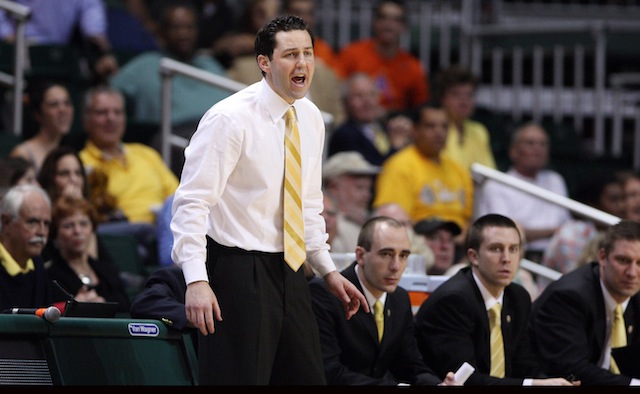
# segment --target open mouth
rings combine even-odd
[[[297,77],[293,77],[292,80],[295,84],[300,85],[304,85],[306,80],[306,77],[304,76],[295,76]]]

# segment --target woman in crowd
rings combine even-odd
[[[65,195],[90,199],[89,186],[84,166],[76,150],[67,146],[60,146],[52,150],[46,157],[38,174],[38,181],[42,187],[46,190],[53,202],[60,196]]]
[[[11,151],[10,156],[21,157],[33,163],[37,171],[39,171],[48,153],[60,145],[63,138],[69,134],[74,120],[74,107],[68,89],[60,83],[46,81],[35,85],[27,95],[29,105],[33,119],[39,126],[34,136],[19,144]]]
[[[130,301],[123,282],[121,278],[119,269],[106,251],[101,251],[99,259],[92,257],[89,252],[91,243],[95,237],[96,219],[96,214],[91,204],[85,198],[63,195],[54,202],[52,213],[52,223],[50,231],[50,237],[53,247],[50,260],[46,262],[47,271],[51,280],[55,280],[69,293],[73,295],[77,301],[94,302],[119,302],[118,311],[128,313],[130,306]],[[69,297],[62,290],[53,286],[54,302],[64,301]]]

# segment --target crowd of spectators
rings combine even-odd
[[[262,79],[253,51],[256,31],[280,12],[301,16],[313,28],[316,16],[313,0],[183,1],[19,0],[35,12],[26,29],[30,45],[76,45],[89,69],[81,96],[71,80],[33,79],[27,86],[24,140],[0,160],[0,189],[2,221],[0,228],[0,306],[36,307],[58,302],[68,296],[54,287],[36,290],[44,280],[55,279],[79,301],[118,302],[122,313],[132,312],[133,317],[168,319],[176,330],[185,328],[182,277],[170,258],[173,239],[170,227],[173,194],[178,186],[182,161],[168,168],[159,152],[161,93],[160,59],[165,56],[214,74],[249,85]],[[475,162],[497,170],[491,139],[493,131],[474,118],[477,79],[470,70],[458,65],[431,71],[399,43],[408,18],[402,1],[382,0],[375,5],[371,37],[337,49],[315,36],[316,69],[308,98],[331,117],[323,168],[324,214],[332,253],[356,253],[356,261],[345,271],[356,285],[380,279],[359,272],[376,263],[369,250],[384,245],[378,234],[393,233],[401,254],[421,255],[424,261],[422,274],[456,277],[445,289],[452,293],[482,281],[492,263],[483,247],[486,228],[498,227],[508,232],[508,241],[519,245],[517,254],[566,275],[578,269],[584,283],[602,266],[601,276],[615,269],[618,257],[607,257],[617,247],[618,235],[609,235],[609,251],[600,250],[609,226],[573,213],[566,208],[495,181],[475,182],[470,167]],[[389,356],[411,358],[415,370],[404,379],[413,383],[452,383],[449,373],[466,357],[477,361],[474,381],[479,384],[526,384],[570,370],[564,365],[546,374],[530,359],[517,359],[531,349],[521,341],[510,348],[513,380],[494,380],[482,344],[472,340],[484,334],[486,319],[483,307],[464,310],[447,302],[454,297],[443,291],[425,305],[416,329],[422,356],[411,353]],[[574,196],[550,161],[551,141],[548,130],[534,122],[524,122],[511,131],[507,176],[575,200],[624,220],[640,220],[640,175],[632,171],[618,172],[603,170],[580,185]],[[189,138],[208,108],[231,93],[177,75],[172,82],[172,122],[183,137]],[[319,320],[330,382],[350,384],[348,366],[352,357],[339,358],[339,351],[350,347],[335,341],[334,335],[352,336],[347,322],[338,319],[310,268],[306,273],[318,298],[313,306],[326,320]],[[146,282],[147,293],[135,301],[114,257],[99,240],[102,233],[133,236],[139,257],[151,271],[165,267]],[[489,298],[486,282],[472,296],[504,302],[520,333],[526,332],[526,318],[532,303],[552,280],[528,276],[528,293],[521,291],[517,269]],[[146,35],[136,50],[118,51],[119,42],[108,23],[130,23]],[[9,44],[15,40],[14,23],[0,11],[0,38]],[[136,123],[155,125],[154,138],[147,143],[136,142]],[[544,357],[551,358],[560,351],[550,338],[538,339]],[[382,292],[405,308],[405,294],[392,286]],[[390,383],[387,373],[355,381],[367,384]],[[149,304],[174,298],[159,314]],[[545,311],[554,294],[545,296],[535,312]],[[442,330],[455,326],[464,331],[456,336]],[[421,361],[444,360],[435,369]],[[71,135],[74,122],[80,125],[81,135]],[[395,233],[400,223],[407,231],[407,237]],[[393,268],[394,275],[402,276],[405,266]],[[568,285],[556,285],[554,292],[567,291]],[[468,343],[442,347],[464,338]],[[558,378],[545,383],[568,383]],[[363,369],[355,360],[352,368]],[[601,359],[597,366],[610,366]]]
[[[348,221],[337,234],[335,252],[352,251],[360,224],[370,217],[375,205],[400,204],[414,226],[423,219],[454,220],[462,231],[456,236],[457,262],[470,219],[491,212],[505,213],[522,225],[527,237],[527,257],[540,263],[549,241],[563,223],[570,221],[568,210],[490,182],[474,190],[467,169],[474,162],[497,168],[491,149],[491,130],[473,118],[478,79],[467,69],[456,64],[440,70],[429,70],[411,53],[401,49],[400,38],[406,28],[407,12],[402,1],[384,0],[375,4],[371,37],[336,49],[317,35],[314,45],[318,66],[309,97],[333,116],[333,128],[328,131],[326,189],[338,206],[338,222]],[[110,117],[86,108],[76,111],[74,94],[69,82],[50,79],[31,81],[26,92],[27,128],[24,141],[14,147],[9,156],[27,159],[38,173],[48,153],[61,145],[74,146],[82,155],[88,183],[95,183],[91,198],[101,200],[109,222],[124,220],[154,224],[162,206],[169,213],[172,190],[180,173],[179,164],[171,168],[176,177],[162,175],[163,191],[140,206],[130,200],[142,187],[148,197],[154,186],[145,187],[144,179],[121,181],[111,152],[96,148],[97,138],[112,138],[113,147],[136,138],[136,123],[159,124],[161,105],[159,58],[167,56],[203,70],[249,84],[261,79],[252,54],[254,33],[267,20],[280,13],[291,13],[303,17],[313,29],[318,16],[312,0],[190,1],[120,1],[80,0],[57,3],[22,0],[18,2],[36,10],[26,29],[30,45],[74,44],[91,63],[90,85],[110,84],[123,95],[123,116]],[[506,173],[564,196],[570,196],[562,176],[549,168],[549,137],[540,125],[526,124],[513,131],[509,154],[513,167]],[[447,132],[439,138],[446,144],[431,155],[445,181],[434,178],[425,186],[391,171],[393,163],[421,145],[428,150],[438,145],[431,142],[419,143],[420,127],[431,127],[415,113],[432,111],[418,108],[429,101],[444,109]],[[185,125],[183,134],[187,139],[202,115],[214,103],[230,93],[177,76],[172,86],[172,119],[176,128]],[[142,37],[131,37],[131,41],[152,36],[154,43],[127,47],[130,56],[117,60],[125,46],[114,34],[114,26],[135,25]],[[361,196],[354,198],[343,178],[352,179],[360,168],[345,160],[358,151],[370,166],[382,169],[359,177]],[[0,38],[11,43],[15,38],[15,25],[4,12],[0,12]],[[627,215],[634,216],[634,176],[626,176]],[[160,156],[146,149],[153,163],[143,159],[143,168],[162,169]],[[452,158],[466,168],[453,175],[440,167]],[[459,205],[460,213],[439,210],[447,200]],[[84,133],[71,139],[69,135],[73,123],[81,123]],[[347,174],[330,174],[338,161],[340,168],[352,167]],[[104,115],[106,130],[114,127],[117,131],[94,132]],[[459,190],[445,186],[452,181],[465,186]],[[407,170],[410,176],[435,173]],[[136,161],[139,155],[133,155],[122,162]],[[168,254],[153,251],[154,259]],[[149,145],[158,149],[157,138]],[[415,190],[400,193],[407,186]],[[6,168],[14,168],[13,158]],[[12,179],[4,188],[17,183]],[[57,8],[53,14],[43,11]],[[324,69],[331,77],[323,78]]]

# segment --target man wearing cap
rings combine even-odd
[[[461,229],[455,222],[443,220],[437,217],[429,217],[418,222],[414,227],[415,233],[423,236],[432,251],[434,255],[433,265],[427,267],[427,275],[442,275],[455,263],[456,252],[454,238],[461,233]]]
[[[325,163],[323,169],[324,188],[333,198],[337,204],[337,208],[340,213],[337,226],[340,230],[331,246],[331,253],[352,253],[356,246],[358,234],[362,225],[370,216],[370,206],[372,198],[374,178],[378,173],[380,168],[367,162],[359,152],[353,151],[346,151],[334,154]]]

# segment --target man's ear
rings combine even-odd
[[[363,247],[359,246],[356,246],[355,253],[356,260],[360,266],[361,265],[364,264],[364,253],[366,253],[366,251]]]
[[[471,248],[467,249],[467,256],[469,261],[471,265],[477,266],[478,264],[478,260],[477,251]]]
[[[270,67],[270,61],[268,57],[264,55],[258,55],[257,57],[257,61],[258,65],[263,72],[268,73],[269,73]]]
[[[2,227],[3,227],[11,223],[12,219],[9,214],[2,214],[0,217],[0,222],[2,223]]]

